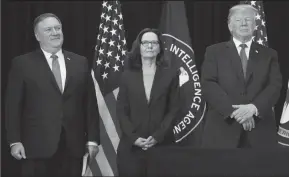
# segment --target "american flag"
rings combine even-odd
[[[256,22],[256,25],[253,38],[253,41],[258,43],[264,46],[268,47],[268,43],[266,27],[265,16],[263,5],[263,2],[261,1],[242,1],[239,3],[244,4],[249,4],[251,5],[258,10],[258,13],[255,18]]]
[[[97,155],[96,159],[93,159],[86,172],[85,176],[118,176],[116,161],[116,152],[119,142],[121,133],[119,123],[116,117],[116,100],[118,92],[118,82],[124,66],[124,61],[127,51],[124,26],[123,25],[123,16],[121,10],[121,5],[119,1],[103,1],[102,6],[101,20],[96,41],[95,52],[92,71],[91,73],[94,81],[99,110],[101,118],[100,123],[100,138],[101,144],[99,153]]]

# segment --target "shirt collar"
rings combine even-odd
[[[233,37],[233,40],[237,48],[241,46],[239,45],[243,43],[242,42]],[[252,43],[253,38],[252,38],[247,42],[245,43],[247,46],[249,50]]]
[[[49,59],[51,57],[52,53],[47,52],[41,48],[41,50],[42,50],[44,54],[46,59]],[[54,54],[58,56],[59,59],[61,52],[62,54],[62,49],[61,49],[56,53]]]

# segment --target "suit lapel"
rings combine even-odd
[[[65,63],[66,71],[66,76],[64,89],[63,93],[66,93],[67,91],[67,89],[69,85],[68,85],[71,79],[73,69],[72,68],[72,62],[70,57],[69,56],[67,51],[63,50],[64,59]]]
[[[252,42],[249,54],[249,59],[247,68],[247,72],[246,83],[248,83],[248,82],[252,76],[252,74],[254,70],[257,65],[257,63],[259,59],[259,50],[257,45],[253,42]]]
[[[157,66],[157,67],[153,81],[153,82],[150,94],[150,98],[149,101],[146,97],[145,88],[144,83],[143,74],[142,70],[135,72],[137,73],[136,76],[135,81],[138,82],[136,85],[140,85],[140,89],[139,87],[140,93],[140,100],[144,100],[145,104],[149,106],[153,102],[156,97],[158,92],[158,88],[160,87],[161,81],[160,81],[161,79],[162,71],[161,67]]]
[[[232,66],[234,71],[235,71],[236,74],[240,81],[241,80],[244,84],[245,82],[244,76],[243,74],[242,65],[240,57],[238,53],[238,51],[233,41],[234,40],[231,40],[226,43],[226,46],[228,50],[228,57],[231,61]]]
[[[161,80],[162,72],[162,68],[158,66],[157,67],[154,78],[151,91],[149,105],[151,105],[151,104],[154,100],[156,98],[158,91],[159,86],[160,88],[160,84],[162,84]]]
[[[140,94],[139,96],[140,98],[139,100],[144,102],[144,105],[147,105],[148,103],[148,101],[146,97],[144,82],[142,70],[137,70],[139,71],[135,71],[136,78],[133,80],[135,83],[135,85],[139,88],[135,88],[139,90]]]
[[[43,73],[48,76],[51,83],[56,90],[61,94],[61,92],[57,84],[56,80],[52,71],[46,59],[44,54],[41,49],[37,50],[36,53],[37,55],[36,60],[39,61],[40,66],[39,67],[41,72],[45,72]]]

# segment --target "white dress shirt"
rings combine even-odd
[[[245,52],[248,60],[249,60],[249,52],[251,47],[252,41],[252,37],[251,40],[247,41],[249,42],[244,43],[245,44],[248,46],[245,48]],[[243,43],[235,38],[233,36],[233,40],[238,51],[239,56],[240,54],[241,49],[240,44],[244,44]]]
[[[54,54],[58,56],[58,61],[60,66],[60,70],[62,85],[62,90],[64,90],[66,77],[66,68],[65,63],[64,56],[61,49],[56,53]],[[47,52],[42,49],[41,49],[43,52],[50,68],[52,71],[52,61],[53,59],[51,58],[52,54]]]

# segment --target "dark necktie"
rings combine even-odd
[[[62,83],[61,78],[60,67],[58,59],[58,56],[54,54],[51,55],[52,61],[52,71],[56,80],[58,86],[61,92],[62,92]]]
[[[246,55],[245,48],[248,46],[245,44],[240,44],[241,49],[240,54],[241,61],[243,70],[244,78],[246,78],[246,71],[247,67],[248,59]]]

